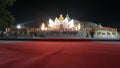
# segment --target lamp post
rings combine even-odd
[[[22,27],[19,23],[16,27],[18,31],[17,32],[17,36],[19,36],[20,32],[20,30]]]

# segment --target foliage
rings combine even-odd
[[[5,6],[10,5],[8,6],[13,5],[13,2],[17,1],[15,0],[0,0],[0,6]]]
[[[0,30],[2,30],[10,26],[12,25],[10,24],[13,24],[15,20],[15,19],[10,12],[6,9],[8,5],[9,6],[13,5],[13,2],[17,1],[15,0],[0,0]]]

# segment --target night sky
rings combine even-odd
[[[120,7],[119,7],[120,5],[118,1],[119,0],[95,0],[97,1],[89,0],[17,0],[14,4],[13,6],[8,8],[16,19],[15,24],[20,23],[24,23],[25,25],[32,24],[37,24],[38,26],[38,22],[40,24],[42,22],[48,22],[49,17],[50,18],[55,19],[53,18],[60,16],[58,15],[63,14],[64,17],[67,13],[68,13],[71,18],[76,19],[82,21],[86,21],[90,22],[89,21],[97,23],[100,23],[105,26],[109,26],[116,27],[120,29]]]

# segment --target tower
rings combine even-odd
[[[64,19],[63,15],[61,14],[59,18],[59,22],[60,20],[61,24]]]
[[[62,22],[63,22],[64,18],[62,15],[62,13],[59,18],[59,20],[61,24],[60,25],[60,29],[59,29],[61,33],[63,30],[64,30]]]
[[[69,22],[71,20],[67,12],[66,18],[68,19]]]
[[[102,28],[102,25],[100,24],[97,26],[100,28]]]

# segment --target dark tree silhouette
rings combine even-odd
[[[13,2],[17,1],[15,0],[0,0],[0,31],[2,31],[2,35],[1,33],[2,36],[4,29],[5,31],[5,28],[9,27],[14,23],[15,19],[12,15],[7,9],[8,6],[12,6],[13,4]]]

